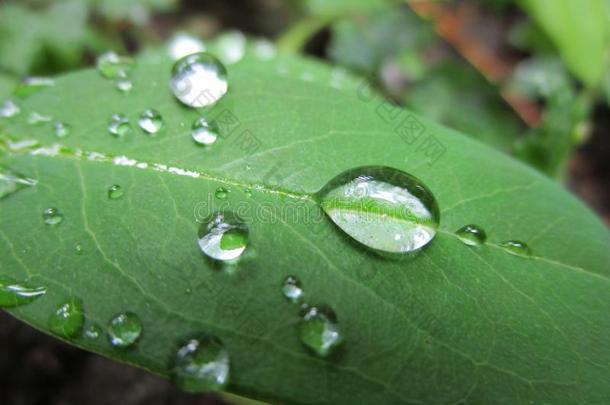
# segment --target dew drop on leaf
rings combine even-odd
[[[115,347],[122,348],[126,348],[133,345],[140,338],[142,331],[142,322],[136,314],[129,312],[125,312],[115,316],[109,321],[107,333],[108,333],[110,344]]]
[[[481,245],[485,243],[487,237],[485,232],[480,226],[470,224],[463,227],[456,231],[456,234],[461,241],[465,244],[471,246],[477,246]]]
[[[215,197],[221,200],[225,200],[226,199],[228,195],[228,191],[226,188],[222,187],[218,187],[215,192]]]
[[[185,33],[176,33],[169,41],[167,47],[168,53],[173,60],[177,60],[192,54],[202,52],[206,50],[204,43],[198,38],[192,35]]]
[[[105,53],[104,53],[98,57],[96,63],[99,73],[104,77],[109,79],[126,78],[132,70],[134,63],[130,57],[119,56],[116,52],[110,51]]]
[[[122,114],[116,113],[111,116],[107,129],[110,134],[116,137],[123,137],[130,133],[132,129],[131,125],[128,118]]]
[[[431,191],[419,180],[413,176],[404,172],[386,167],[373,166],[353,169],[339,175],[330,181],[317,195],[323,210],[341,229],[353,238],[366,246],[383,252],[396,253],[404,253],[413,252],[427,245],[435,237],[440,218],[437,202]]]
[[[514,240],[511,240],[499,243],[499,246],[507,252],[514,255],[524,257],[529,257],[533,254],[530,248],[526,243],[520,241]]]
[[[284,281],[282,285],[282,293],[284,297],[293,302],[299,302],[303,295],[303,291],[300,280],[293,276],[288,276]]]
[[[211,337],[202,337],[188,340],[185,344],[180,347],[177,352],[175,357],[172,369],[172,378],[175,384],[185,391],[194,393],[211,391],[223,389],[227,384],[229,380],[230,364],[229,354],[222,344],[217,338]]]
[[[46,288],[41,286],[35,286],[28,284],[30,283],[19,282],[7,276],[0,276],[0,307],[7,308],[17,307],[18,306],[27,304],[46,294]]]
[[[141,129],[147,133],[152,135],[157,133],[163,128],[164,124],[163,119],[161,115],[157,110],[153,109],[146,109],[140,116],[138,120],[138,124]]]
[[[16,96],[24,98],[44,88],[54,86],[55,84],[54,80],[50,78],[44,77],[37,77],[31,76],[23,79],[21,83],[17,87],[14,93]]]
[[[31,125],[40,125],[51,121],[52,117],[48,115],[46,115],[36,112],[31,112],[29,116],[28,117],[27,123]]]
[[[130,79],[124,78],[122,79],[117,79],[115,82],[115,88],[122,93],[129,93],[133,88],[133,83]]]
[[[303,316],[299,324],[299,336],[302,343],[315,354],[321,357],[325,357],[331,354],[344,340],[343,335],[339,327],[335,313],[329,307],[310,307],[305,309]]]
[[[212,259],[223,261],[227,261],[236,259],[242,255],[248,245],[249,235],[248,229],[245,223],[237,216],[230,211],[214,213],[200,228],[198,244],[202,252]]]
[[[0,166],[0,200],[10,195],[23,188],[28,187],[35,186],[37,183],[37,181],[33,179],[27,178],[11,171]]]
[[[43,219],[45,224],[53,226],[56,225],[60,224],[63,220],[63,214],[57,208],[51,207],[52,208],[48,208],[43,211]]]
[[[86,339],[91,340],[96,340],[101,336],[103,332],[101,327],[100,326],[96,324],[92,324],[84,330],[83,335]]]
[[[191,134],[194,141],[199,145],[205,146],[209,146],[215,143],[219,136],[219,128],[215,121],[209,121],[202,117],[194,122],[192,126],[192,130]]]
[[[124,194],[123,189],[120,185],[113,185],[109,187],[108,192],[108,198],[114,200],[121,198]]]
[[[55,136],[59,138],[63,138],[67,137],[70,133],[70,127],[68,124],[61,122],[56,122],[54,126],[54,132]]]
[[[80,333],[82,329],[84,321],[84,311],[82,301],[75,297],[70,297],[64,302],[60,304],[50,316],[48,321],[49,329],[54,333],[65,338],[70,338],[74,337]]]
[[[77,255],[81,256],[84,252],[84,249],[82,245],[80,244],[76,244],[74,248]]]
[[[227,93],[228,89],[227,71],[220,61],[210,54],[203,52],[193,54],[189,55],[177,61],[173,66],[170,87],[177,99],[187,106],[197,108],[208,106],[217,102]]]
[[[13,117],[21,113],[21,108],[15,102],[11,100],[6,100],[0,107],[0,117],[4,118],[8,118]]]
[[[246,46],[246,37],[242,32],[233,30],[226,32],[220,35],[217,40],[217,45],[220,52],[219,57],[225,64],[230,65],[239,62],[244,57]]]

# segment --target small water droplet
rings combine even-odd
[[[202,252],[213,259],[223,261],[227,261],[236,259],[242,255],[247,246],[249,237],[247,227],[243,221],[233,213],[228,212],[218,212],[214,214],[201,226],[198,243]]]
[[[109,198],[114,200],[118,199],[122,197],[124,193],[122,187],[119,185],[114,185],[108,188],[108,196]]]
[[[354,169],[341,174],[330,181],[317,195],[324,211],[342,230],[359,242],[378,251],[393,253],[404,253],[413,252],[427,245],[435,237],[440,218],[439,210],[434,195],[422,182],[413,176],[404,172],[386,167],[374,166]]]
[[[133,88],[133,82],[129,79],[125,78],[123,79],[117,79],[115,82],[115,88],[122,93],[129,93]]]
[[[59,138],[63,138],[67,137],[70,133],[70,127],[68,124],[61,122],[56,122],[54,126],[54,130],[55,136]]]
[[[207,50],[203,42],[203,41],[192,35],[185,33],[177,33],[169,40],[167,48],[170,56],[173,60],[177,60],[189,55]]]
[[[84,321],[84,311],[82,301],[75,297],[70,297],[70,298],[58,306],[56,310],[51,315],[48,322],[50,330],[54,333],[65,338],[70,338],[74,337],[80,333],[82,329]]]
[[[130,133],[132,130],[131,124],[129,123],[129,119],[123,114],[116,113],[111,116],[107,129],[110,134],[116,137],[123,137]]]
[[[292,276],[288,276],[284,281],[282,285],[282,294],[289,300],[293,302],[299,302],[303,295],[303,290],[300,282],[296,277]]]
[[[17,87],[14,93],[16,96],[24,98],[44,88],[54,86],[55,82],[53,79],[45,77],[26,77]]]
[[[192,126],[192,132],[191,132],[193,140],[199,145],[205,146],[209,146],[215,143],[219,136],[219,128],[215,121],[209,121],[202,117],[194,122]]]
[[[252,198],[252,191],[249,189],[245,189],[244,192],[246,196],[250,198],[251,196]]]
[[[92,340],[97,340],[101,336],[103,332],[102,328],[98,325],[96,324],[92,324],[83,332],[83,336],[87,339]]]
[[[29,116],[28,117],[27,123],[31,125],[38,125],[46,123],[52,121],[52,116],[48,115],[41,114],[37,112],[31,112]]]
[[[80,256],[81,255],[84,253],[84,249],[82,245],[80,244],[76,244],[75,246],[75,250],[76,254]]]
[[[218,187],[215,192],[215,197],[221,200],[225,200],[228,196],[229,191],[226,188],[222,187]]]
[[[276,54],[276,49],[274,45],[271,41],[264,39],[259,39],[254,42],[254,52],[257,57],[262,60],[269,60],[273,58]]]
[[[36,186],[37,181],[33,179],[27,178],[0,166],[0,200],[26,187]]]
[[[520,241],[514,240],[510,240],[497,244],[507,252],[514,255],[524,257],[529,257],[533,254],[530,248],[526,243]]]
[[[238,31],[229,31],[220,35],[217,40],[217,45],[220,52],[219,58],[227,65],[233,64],[239,62],[244,57],[246,45],[246,38],[244,34]]]
[[[0,307],[7,308],[17,307],[18,306],[27,304],[46,294],[46,288],[39,286],[32,286],[27,283],[19,282],[7,276],[0,276]]]
[[[0,108],[0,117],[4,118],[8,118],[13,117],[21,113],[21,108],[12,100],[8,100],[4,102]]]
[[[299,334],[301,342],[309,349],[322,358],[331,354],[344,340],[342,333],[339,327],[335,313],[330,308],[324,307],[310,307],[305,309],[302,319],[299,324]]]
[[[117,315],[111,319],[108,325],[108,330],[109,340],[112,346],[120,348],[126,348],[133,345],[140,338],[142,331],[142,323],[138,316],[130,312],[126,312]]]
[[[112,51],[110,51],[98,56],[96,64],[98,70],[102,76],[109,79],[126,78],[132,70],[134,63],[132,59],[128,57],[119,56],[118,54]]]
[[[172,76],[170,82],[170,86],[176,98],[189,107],[199,108],[211,105],[220,100],[228,91],[227,71],[220,61],[210,54],[203,52],[199,52],[182,58],[176,62],[172,70]]]
[[[58,208],[48,208],[43,211],[43,219],[45,224],[50,225],[56,225],[60,224],[63,220],[63,215]]]
[[[230,364],[229,354],[220,341],[215,337],[204,337],[191,339],[178,349],[174,361],[172,372],[172,378],[175,384],[185,391],[195,393],[219,390],[223,389],[227,384],[229,380]]]
[[[140,128],[149,134],[155,134],[162,129],[164,124],[163,119],[161,115],[157,110],[151,109],[146,109],[141,115],[138,121]]]
[[[467,225],[457,230],[456,234],[461,241],[466,244],[470,246],[478,246],[484,244],[486,240],[486,234],[483,229],[476,225]]]

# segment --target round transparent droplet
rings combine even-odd
[[[141,336],[143,327],[140,319],[136,314],[129,312],[125,312],[113,317],[108,324],[107,331],[111,345],[118,348],[126,348],[132,346]]]
[[[125,78],[123,79],[117,79],[115,82],[115,88],[122,93],[129,93],[133,88],[133,82],[129,79]]]
[[[108,192],[108,198],[114,200],[118,199],[122,197],[124,193],[123,188],[119,185],[113,185],[109,187]]]
[[[220,35],[217,40],[217,47],[219,50],[219,57],[221,61],[228,65],[230,65],[238,62],[244,57],[246,46],[246,38],[244,34],[238,31],[229,31]]]
[[[209,146],[215,143],[219,136],[219,128],[215,121],[209,121],[202,117],[199,118],[193,123],[191,132],[193,140],[199,145],[205,146]]]
[[[7,276],[0,276],[0,307],[7,308],[11,308],[27,304],[32,302],[46,293],[46,288],[41,286],[35,285],[25,282],[20,282]]]
[[[58,210],[60,209],[55,208],[51,207],[53,208],[48,208],[43,211],[43,219],[45,224],[53,226],[56,225],[60,224],[63,220],[63,214]]]
[[[103,332],[102,328],[98,325],[96,324],[92,324],[84,330],[83,335],[83,337],[89,340],[97,340],[101,336]]]
[[[17,104],[12,100],[6,100],[0,107],[0,117],[4,118],[8,118],[13,117],[21,113],[21,109],[18,104]]]
[[[203,42],[198,38],[192,35],[185,33],[177,33],[169,40],[167,48],[168,49],[168,53],[173,60],[177,60],[189,55],[205,51],[206,48]]]
[[[467,225],[457,230],[456,234],[461,241],[467,245],[472,246],[478,246],[484,244],[486,240],[486,234],[484,230],[480,227],[476,225]]]
[[[80,256],[83,255],[84,251],[84,250],[83,246],[79,243],[77,243],[74,247],[76,254]]]
[[[216,198],[221,200],[225,200],[228,196],[229,191],[226,188],[222,187],[218,187],[215,192],[215,196]]]
[[[227,71],[220,61],[210,54],[203,52],[193,54],[189,55],[177,61],[172,70],[172,76],[170,82],[171,89],[176,98],[184,104],[190,107],[197,108],[205,107],[213,104],[220,100],[228,91],[228,86]]]
[[[230,360],[228,352],[217,338],[204,336],[203,337],[195,338],[189,340],[178,349],[174,361],[172,371],[172,378],[176,385],[185,391],[195,393],[222,390],[227,384],[229,380],[230,368]]]
[[[110,79],[126,78],[132,70],[134,63],[132,59],[128,57],[120,56],[117,53],[110,51],[98,56],[96,64],[98,70],[103,77]]]
[[[363,245],[382,252],[395,253],[407,253],[417,251],[431,242],[436,234],[440,219],[439,209],[434,195],[420,180],[409,174],[392,168],[373,166],[350,170],[332,179],[317,195],[323,210],[343,231]]]
[[[110,134],[116,137],[120,138],[125,136],[131,132],[132,128],[128,118],[122,114],[116,113],[111,116],[107,129]]]
[[[70,127],[68,124],[61,122],[57,122],[54,126],[54,132],[55,136],[59,138],[63,138],[67,137],[70,133]]]
[[[27,187],[31,187],[36,185],[37,181],[33,179],[25,177],[6,168],[0,166],[0,199],[3,199],[16,192]]]
[[[532,254],[530,247],[525,243],[521,241],[515,240],[511,240],[499,243],[499,246],[509,253],[517,256],[526,257],[530,257]]]
[[[343,342],[344,338],[339,326],[336,316],[330,308],[324,307],[309,307],[304,310],[305,311],[299,324],[299,336],[302,343],[315,354],[321,357],[326,357],[333,353]]]
[[[284,281],[282,285],[282,293],[284,297],[291,301],[296,303],[300,301],[303,295],[303,290],[300,281],[296,277],[292,276],[288,276]]]
[[[81,300],[75,297],[70,297],[64,302],[62,302],[50,316],[48,321],[49,329],[54,333],[65,338],[72,338],[81,333],[84,321],[84,313],[83,304]]]
[[[146,109],[141,115],[138,121],[139,127],[147,133],[152,135],[157,133],[163,128],[164,124],[163,119],[161,115],[157,110],[151,109]]]
[[[236,215],[228,211],[224,212],[218,212],[209,217],[205,223],[200,228],[198,244],[202,252],[212,259],[223,261],[227,261],[234,260],[241,256],[247,247],[249,238],[248,229],[245,223]]]

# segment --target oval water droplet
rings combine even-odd
[[[456,234],[461,241],[467,245],[472,246],[478,246],[484,244],[486,240],[486,234],[484,230],[478,226],[470,224],[472,225],[467,225],[459,229]]]
[[[193,140],[199,145],[205,146],[209,146],[215,143],[219,136],[219,128],[215,121],[209,121],[202,117],[194,122],[192,126],[192,132],[191,132]]]
[[[177,33],[169,40],[167,48],[170,56],[173,60],[177,60],[189,55],[205,51],[206,49],[203,41],[192,35],[185,33]]]
[[[46,288],[41,286],[35,286],[28,284],[30,283],[19,282],[7,276],[0,276],[0,307],[7,308],[11,308],[27,304],[46,294]]]
[[[163,128],[164,124],[163,119],[161,115],[157,110],[151,109],[146,109],[141,115],[138,121],[138,124],[142,130],[151,135],[155,134]]]
[[[353,238],[364,245],[382,252],[397,253],[413,252],[427,245],[435,237],[440,218],[437,202],[431,191],[419,180],[413,176],[404,172],[386,167],[373,166],[353,169],[339,175],[330,181],[317,195],[324,211],[341,229]]]
[[[83,333],[83,337],[84,337],[89,340],[97,340],[101,336],[103,332],[102,328],[98,325],[97,324],[93,324],[88,327],[87,327]]]
[[[124,312],[112,318],[109,323],[107,332],[109,337],[109,340],[112,346],[120,348],[126,348],[133,345],[140,338],[142,331],[142,322],[136,314],[129,312]]]
[[[75,297],[71,297],[59,305],[49,318],[48,324],[51,331],[56,334],[65,338],[72,338],[81,333],[84,321],[84,311],[82,301]]]
[[[20,114],[21,110],[21,109],[18,104],[17,104],[12,100],[8,100],[4,102],[0,108],[0,117],[5,118],[10,118]]]
[[[194,393],[211,391],[223,389],[227,384],[229,380],[230,364],[229,354],[222,344],[217,338],[204,336],[203,337],[191,339],[179,348],[175,357],[172,370],[172,377],[175,384],[185,391]]]
[[[525,257],[529,257],[533,254],[530,248],[526,243],[516,240],[510,240],[503,242],[499,243],[499,246],[509,253],[518,256]]]
[[[122,93],[129,93],[133,88],[133,82],[129,79],[125,78],[123,79],[117,79],[115,82],[115,88]]]
[[[37,112],[31,112],[29,116],[28,117],[27,123],[31,125],[40,125],[51,121],[53,117],[49,115],[45,115]]]
[[[211,105],[217,102],[227,93],[228,89],[227,71],[220,61],[210,54],[203,52],[193,54],[189,55],[177,61],[172,70],[172,76],[170,82],[170,86],[176,98],[189,107],[199,108]]]
[[[225,200],[228,196],[228,192],[229,192],[226,188],[222,187],[218,187],[215,192],[215,197],[221,200]]]
[[[248,244],[249,235],[247,226],[240,218],[231,212],[227,211],[214,213],[200,228],[198,244],[202,252],[213,259],[223,261],[227,261],[236,259],[242,255]]]
[[[130,133],[132,130],[131,124],[129,123],[129,119],[123,114],[116,113],[111,116],[107,129],[110,134],[116,137],[123,137]]]
[[[124,193],[122,187],[119,185],[114,185],[108,188],[108,196],[109,198],[114,200],[118,199],[122,197]]]
[[[63,215],[59,209],[53,207],[49,208],[48,208],[43,211],[43,219],[45,224],[50,225],[56,225],[60,224],[63,220]]]
[[[61,122],[56,122],[54,126],[54,132],[55,136],[59,138],[63,138],[67,137],[70,133],[70,127],[68,124]]]
[[[300,281],[296,277],[292,276],[288,276],[284,281],[282,285],[282,293],[284,297],[293,302],[299,302],[303,295],[303,290]]]
[[[0,200],[26,187],[36,186],[37,182],[36,180],[25,177],[0,166]]]
[[[76,244],[74,248],[77,255],[81,256],[84,252],[84,249],[82,245],[80,244]]]
[[[310,307],[305,309],[302,319],[299,324],[299,334],[301,342],[314,353],[321,357],[326,357],[334,352],[339,345],[344,341],[343,335],[339,327],[335,313],[329,307]]]
[[[54,86],[55,84],[54,80],[50,78],[44,77],[26,77],[17,87],[14,93],[16,96],[24,98],[44,88]]]
[[[102,76],[109,79],[126,78],[132,70],[134,63],[132,59],[128,57],[119,56],[116,52],[111,51],[104,53],[97,58],[96,64],[98,70]]]

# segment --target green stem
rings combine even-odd
[[[333,16],[309,16],[301,19],[294,24],[277,39],[276,43],[277,49],[281,52],[297,53],[301,52],[309,40],[318,32],[333,21],[337,17]]]

